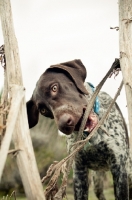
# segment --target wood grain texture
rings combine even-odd
[[[1,21],[2,27],[5,46],[6,63],[7,77],[8,84],[9,88],[9,95],[11,103],[11,109],[9,113],[7,126],[7,130],[10,137],[8,138],[5,134],[5,139],[8,140],[8,146],[10,142],[12,133],[13,131],[13,141],[16,149],[20,149],[16,155],[16,159],[24,187],[27,199],[32,200],[45,200],[43,189],[37,167],[33,149],[29,130],[28,126],[26,108],[25,98],[23,96],[23,92],[20,88],[14,95],[12,88],[13,85],[16,85],[24,90],[20,64],[19,52],[18,48],[17,39],[16,40],[13,24],[11,8],[10,1],[8,0],[0,0],[0,5]],[[3,153],[7,154],[8,147]],[[14,98],[16,94],[16,100]],[[3,162],[5,162],[5,157]],[[18,99],[18,95],[20,95]],[[16,124],[15,122],[16,119]]]
[[[119,37],[120,55],[120,60],[121,68],[123,76],[123,79],[125,87],[127,104],[128,113],[128,117],[130,133],[130,145],[132,145],[132,0],[119,0]]]

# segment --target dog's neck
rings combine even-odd
[[[89,99],[87,100],[90,100],[94,92],[95,88],[91,83],[89,83],[85,82],[84,85],[86,88],[88,92],[87,98]],[[98,97],[96,97],[94,105],[93,110],[98,116],[99,114],[99,106],[100,108]]]
[[[86,82],[85,81],[84,85],[87,90],[89,94],[88,95],[90,99],[93,93],[93,91],[89,84]]]

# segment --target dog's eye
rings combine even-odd
[[[45,114],[46,113],[46,109],[43,108],[40,110],[41,114]]]
[[[56,92],[58,88],[57,85],[53,85],[51,88],[52,91],[55,92]]]

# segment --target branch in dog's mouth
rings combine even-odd
[[[84,130],[84,132],[89,133],[95,128],[98,123],[99,120],[97,114],[95,112],[91,111],[88,117]],[[82,118],[81,116],[81,118],[75,127],[75,131],[78,131],[82,121],[83,116]]]

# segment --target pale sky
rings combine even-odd
[[[26,89],[26,99],[28,100],[31,96],[37,80],[40,76],[50,65],[75,59],[81,59],[87,70],[87,80],[96,86],[104,76],[112,64],[115,58],[119,58],[119,32],[115,30],[111,30],[110,27],[118,26],[118,2],[114,0],[61,0],[11,0],[12,9],[15,32],[18,41],[20,56],[24,85]],[[113,77],[106,82],[103,90],[109,93],[113,98],[123,76],[120,74],[115,80]],[[125,92],[123,91],[117,101],[127,121],[127,112],[125,96]],[[3,70],[0,65],[0,88],[2,87],[3,81]],[[0,45],[4,44],[3,43],[2,31],[0,28]]]

